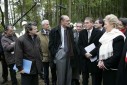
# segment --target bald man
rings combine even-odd
[[[56,64],[57,80],[57,85],[71,85],[72,75],[72,66],[75,64],[72,64],[73,62],[74,57],[75,59],[74,53],[76,53],[75,49],[74,51],[75,46],[74,43],[74,39],[73,34],[72,27],[70,27],[70,18],[66,15],[62,15],[60,18],[60,22],[58,26],[56,28],[52,29],[49,35],[49,48],[52,58],[52,62]]]

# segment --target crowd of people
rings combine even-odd
[[[21,80],[20,85],[39,85],[39,77],[44,80],[45,85],[79,85],[82,83],[82,85],[89,85],[90,80],[93,85],[127,85],[126,80],[127,82],[127,38],[126,40],[127,34],[127,18],[122,18],[118,19],[118,17],[113,14],[109,14],[103,19],[99,18],[94,21],[92,17],[86,17],[83,22],[77,21],[75,25],[70,25],[70,18],[66,15],[62,15],[59,20],[59,25],[54,28],[50,28],[50,21],[45,19],[41,23],[42,28],[38,32],[37,23],[33,22],[22,21],[23,30],[19,34],[14,32],[14,28],[11,24],[6,26],[3,33],[1,33],[0,38],[1,42],[0,43],[0,52],[2,68],[2,74],[3,80],[2,85],[8,81],[8,68],[9,68],[12,85],[17,85],[19,84],[16,77],[17,70],[21,75]],[[27,60],[32,63],[30,64],[29,73],[25,71],[25,66],[24,60]],[[51,72],[51,82],[50,84],[49,72]],[[80,80],[80,75],[82,75],[82,82]],[[13,69],[15,65],[18,70]],[[91,76],[91,79],[88,78]]]

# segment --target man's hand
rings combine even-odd
[[[14,45],[15,45],[15,42],[10,43]]]
[[[15,42],[12,42],[11,45],[14,46],[15,44]]]
[[[89,53],[87,53],[85,54],[86,58],[90,59],[92,55]]]
[[[19,71],[20,74],[24,74],[25,73],[24,70]]]

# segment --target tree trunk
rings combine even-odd
[[[4,28],[5,28],[4,19],[4,13],[2,12],[2,8],[0,6],[0,10],[2,18],[1,24],[3,27]]]
[[[4,4],[5,8],[5,25],[9,24],[8,11],[8,0],[5,0]]]
[[[120,16],[123,17],[124,7],[124,0],[121,0],[121,9],[120,9],[121,11],[120,14],[121,12]]]
[[[68,15],[70,18],[71,20],[71,0],[68,0]]]

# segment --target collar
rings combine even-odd
[[[51,30],[48,30],[42,29],[41,32],[42,34],[46,34],[47,30],[48,32]]]
[[[62,26],[61,27],[61,33],[64,33],[65,28]]]
[[[42,34],[46,34],[46,30],[44,29],[42,29],[41,32]]]
[[[65,29],[62,25],[61,28],[62,30],[66,30]]]
[[[25,36],[30,39],[32,39],[32,36],[28,34],[29,33],[25,33]],[[33,36],[35,38],[38,36],[36,35]]]
[[[101,27],[100,31],[104,30],[103,29],[103,27]]]
[[[86,31],[89,31],[91,34],[93,30],[93,28],[89,30]]]

